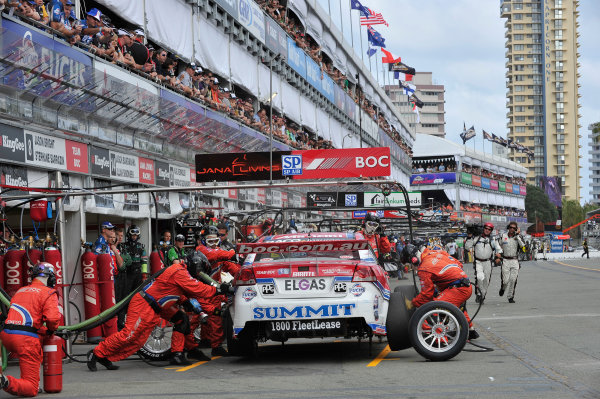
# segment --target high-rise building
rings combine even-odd
[[[401,88],[396,85],[385,85],[385,91],[399,109],[405,121],[409,122],[410,127],[414,129],[416,133],[433,135],[444,138],[445,134],[445,92],[444,85],[433,84],[432,72],[417,72],[413,79],[410,83],[416,87],[414,95],[425,104],[419,111],[419,123],[417,116],[408,100],[408,96],[404,94]]]
[[[588,126],[589,131],[590,129],[589,137],[590,171],[590,190],[589,194],[592,196],[591,203],[600,204],[600,122]]]
[[[556,176],[561,183],[563,198],[580,200],[579,121],[578,66],[578,0],[501,0],[501,17],[506,19],[507,95],[508,138],[534,150],[534,157],[531,164],[525,154],[512,150],[509,158],[529,168],[528,183],[535,184],[540,176]]]

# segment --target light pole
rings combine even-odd
[[[345,139],[348,137],[351,137],[352,135],[352,133],[350,133],[346,134],[343,138],[342,144],[342,148],[345,148],[344,143],[345,143]]]
[[[273,149],[272,144],[273,140],[272,119],[272,101],[274,97],[272,87],[272,67],[273,61],[275,61],[281,56],[278,54],[270,58],[269,63],[270,81],[269,98],[269,130],[270,166],[269,170],[270,172],[270,179],[269,183],[272,184],[273,154]]]
[[[360,143],[360,147],[361,149],[363,147],[362,130],[362,89],[360,86],[360,74],[357,73],[355,76],[356,76],[357,82],[357,90],[358,88],[360,92],[359,95],[359,111],[358,109],[359,115],[359,131]]]

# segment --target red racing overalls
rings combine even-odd
[[[391,252],[391,245],[387,237],[382,237],[377,234],[368,234],[364,231],[359,232],[363,235],[364,239],[368,240],[369,243],[375,253],[375,254],[378,259],[380,254],[386,254]],[[358,235],[357,238],[361,238]]]
[[[11,352],[16,354],[19,359],[21,378],[18,379],[12,376],[7,376],[9,384],[5,391],[11,394],[21,396],[34,396],[38,394],[40,366],[43,359],[41,340],[40,335],[44,335],[47,330],[55,331],[61,319],[58,306],[58,294],[53,288],[49,288],[39,279],[35,278],[30,285],[20,288],[12,298],[4,328],[0,335],[3,345]]]
[[[418,268],[418,275],[421,286],[421,292],[411,301],[416,308],[430,301],[445,301],[451,303],[460,308],[472,295],[472,288],[461,263],[446,252],[442,250],[433,250],[425,249],[421,257],[421,262]],[[465,308],[464,313],[471,328],[472,326],[470,318]],[[435,295],[436,286],[439,294]]]
[[[181,263],[171,265],[153,281],[148,284],[144,289],[133,297],[128,307],[126,324],[122,330],[108,337],[93,350],[97,356],[113,361],[117,361],[127,358],[143,346],[153,329],[159,322],[161,318],[168,320],[179,310],[174,305],[179,302],[182,296],[192,297],[197,299],[203,303],[205,299],[214,296],[217,288],[202,283],[191,277],[185,264]]]
[[[237,264],[229,261],[235,254],[234,250],[225,251],[219,248],[210,248],[200,244],[195,250],[202,252],[207,258],[211,265],[211,270],[208,274],[217,282],[221,282],[221,272],[229,273],[234,277],[239,271],[241,267]],[[215,315],[214,312],[209,312],[209,316],[206,324],[201,328],[201,338],[210,341],[212,349],[218,347],[224,342],[224,334],[222,324],[222,319],[221,315]],[[221,303],[227,301],[226,295],[218,295],[210,299],[213,306],[217,309],[221,309]]]

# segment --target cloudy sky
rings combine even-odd
[[[386,39],[386,48],[418,71],[432,71],[435,83],[445,85],[446,95],[446,138],[461,144],[459,135],[463,128],[463,120],[469,126],[474,125],[478,133],[476,148],[482,149],[481,129],[506,137],[506,58],[504,19],[500,18],[500,0],[422,0],[418,2],[405,0],[361,0],[363,5],[383,14],[390,27],[380,25],[375,27]],[[581,140],[583,201],[589,200],[588,125],[600,120],[600,39],[600,0],[580,0],[580,16],[581,90]],[[345,35],[350,42],[349,9],[348,0],[318,0],[326,9],[330,6],[332,17],[338,26],[343,22]],[[353,11],[355,48],[359,49],[357,11]],[[341,22],[335,16],[340,16],[340,6],[344,17]],[[491,152],[491,144],[486,142],[485,150]]]

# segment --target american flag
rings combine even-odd
[[[363,7],[368,10],[369,14],[368,16],[361,15],[360,18],[360,24],[363,26],[367,26],[374,25],[383,24],[389,27],[389,24],[386,22],[381,13],[376,13],[372,10],[367,7]]]

